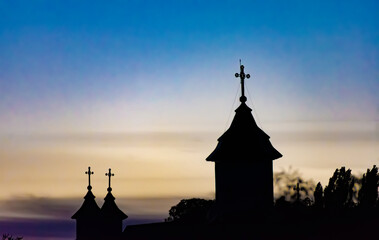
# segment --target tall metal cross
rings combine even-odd
[[[111,172],[111,168],[109,168],[109,173],[105,173],[105,175],[109,177],[109,186],[107,190],[109,192],[113,191],[112,190],[111,185],[111,177],[115,175],[112,173]]]
[[[91,171],[91,167],[88,167],[88,171],[85,172],[85,174],[88,174],[88,180],[89,184],[87,188],[89,190],[91,190],[92,189],[91,184],[91,178],[90,178],[94,173],[95,172]]]
[[[245,76],[244,69],[244,65],[241,65],[241,59],[240,61],[240,73],[235,73],[235,77],[238,78],[238,76],[241,80],[241,94],[240,101],[242,102],[246,102],[247,98],[245,97],[244,88],[244,82],[245,78],[250,78],[250,74],[246,74]]]

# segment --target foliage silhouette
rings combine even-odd
[[[297,202],[299,203],[305,201],[307,205],[311,201],[310,196],[312,195],[314,188],[314,181],[310,180],[305,181],[301,176],[297,169],[293,171],[291,167],[287,170],[283,170],[279,172],[275,172],[273,176],[274,180],[274,186],[277,197],[279,195],[276,201],[279,203],[275,205],[280,205],[285,201],[292,202]]]
[[[324,205],[323,188],[320,182],[319,182],[316,187],[314,193],[314,206],[317,208],[323,208],[324,206]]]
[[[367,173],[363,175],[362,182],[362,186],[359,192],[358,199],[359,197],[359,205],[362,207],[368,207],[370,208],[375,206],[377,201],[378,201],[378,196],[379,178],[378,169],[375,164],[371,170],[367,169]]]
[[[350,169],[347,170],[343,167],[336,169],[333,175],[329,180],[329,184],[324,191],[320,181],[314,189],[312,199],[312,194],[309,194],[313,181],[308,181],[312,184],[307,185],[308,182],[304,182],[297,171],[291,171],[291,167],[288,171],[282,171],[274,174],[275,187],[282,195],[276,198],[275,207],[312,206],[319,209],[324,207],[329,209],[338,208],[347,208],[359,206],[371,208],[377,206],[379,202],[378,194],[379,186],[379,177],[378,168],[374,165],[372,169],[368,169],[366,174],[361,178],[353,176]],[[296,177],[298,181],[295,186]]]
[[[2,236],[2,240],[21,240],[24,238],[22,237],[13,237],[12,235],[8,234],[3,234]]]
[[[353,200],[355,179],[351,173],[351,169],[345,170],[345,167],[341,167],[340,169],[336,169],[333,175],[329,180],[329,184],[325,188],[324,192],[325,208],[343,208],[350,207],[354,205]]]
[[[171,207],[169,211],[169,217],[165,219],[165,222],[170,222],[174,221],[178,222],[195,223],[200,223],[206,221],[206,216],[209,210],[215,201],[211,200],[207,200],[198,198],[193,198],[191,199],[184,199],[180,201],[177,205]]]
[[[275,205],[273,205],[277,208],[288,208],[292,206],[292,203],[289,201],[287,201],[285,196],[283,196],[279,197],[277,200],[276,198]]]

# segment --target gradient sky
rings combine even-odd
[[[4,191],[0,197],[0,220],[19,222],[28,219],[45,219],[67,220],[80,205],[86,190],[87,179],[84,172],[90,164],[95,172],[93,179],[94,192],[100,206],[106,193],[107,180],[104,174],[110,166],[116,174],[113,183],[114,193],[132,223],[165,218],[170,207],[182,198],[195,197],[214,198],[214,165],[204,161],[217,144],[217,139],[229,126],[238,103],[239,80],[233,76],[239,69],[239,58],[252,77],[246,81],[248,102],[259,125],[271,138],[272,143],[285,157],[274,162],[274,171],[291,166],[303,173],[304,178],[326,183],[336,167],[347,166],[357,175],[379,163],[379,65],[378,53],[379,33],[378,1],[111,1],[0,1],[0,188]],[[0,221],[0,231],[7,227],[21,234],[37,235],[4,224]],[[47,206],[32,208],[42,200]]]

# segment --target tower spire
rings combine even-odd
[[[109,172],[104,174],[109,178],[107,191],[108,191],[107,195],[105,196],[103,206],[101,207],[100,214],[102,218],[102,222],[103,234],[100,239],[111,239],[110,236],[112,236],[112,239],[121,239],[122,229],[122,221],[128,217],[126,214],[119,209],[115,202],[115,198],[112,194],[111,181],[111,177],[115,175],[111,172],[111,168],[109,168]]]
[[[247,98],[245,97],[244,88],[244,82],[245,78],[250,78],[250,74],[246,74],[245,76],[244,69],[244,65],[241,65],[241,58],[240,61],[240,73],[235,73],[235,77],[238,78],[238,76],[241,80],[241,93],[240,102],[242,102],[242,103],[246,102]]]
[[[91,167],[88,167],[88,171],[85,172],[85,174],[88,174],[88,181],[89,183],[87,189],[90,190],[92,189],[91,182],[91,175],[95,174],[93,173],[95,172],[91,171]]]
[[[109,185],[107,189],[108,192],[111,192],[112,191],[111,184],[111,177],[115,175],[112,173],[111,172],[111,168],[109,168],[109,172],[104,174],[106,175],[104,176],[108,176],[109,180]]]

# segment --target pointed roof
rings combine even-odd
[[[108,193],[104,199],[105,200],[103,205],[101,208],[100,213],[103,217],[110,218],[114,218],[122,220],[123,220],[129,217],[119,209],[115,202],[115,198],[112,194],[108,189]]]
[[[266,160],[274,160],[283,157],[272,145],[269,139],[270,137],[262,130],[258,127],[251,112],[252,110],[245,104],[246,98],[241,98],[241,105],[235,110],[236,114],[228,130],[218,139],[218,143],[215,149],[206,159],[207,161],[220,162],[245,162]]]
[[[95,200],[95,197],[92,192],[91,189],[88,189],[88,191],[84,198],[85,199],[82,205],[78,211],[71,217],[72,219],[87,218],[91,218],[99,215],[100,211],[100,209],[97,204]]]
[[[241,89],[240,106],[235,110],[236,114],[228,130],[218,139],[218,143],[215,149],[206,159],[207,161],[220,162],[245,162],[267,160],[272,161],[283,156],[272,146],[272,145],[269,139],[270,137],[262,130],[258,127],[251,112],[252,111],[245,103],[247,99],[244,93],[244,82],[245,78],[249,79],[251,74],[245,74],[244,69],[244,65],[241,65],[241,59],[240,61],[240,73],[236,73],[235,77],[240,78],[241,82]]]
[[[111,168],[109,168],[109,172],[104,175],[108,177],[109,181],[107,190],[108,192],[105,198],[103,199],[105,200],[103,205],[101,208],[100,213],[102,217],[123,220],[127,218],[128,216],[121,211],[118,207],[115,202],[115,198],[112,194],[111,181],[111,176],[112,178],[115,174],[111,172]]]

